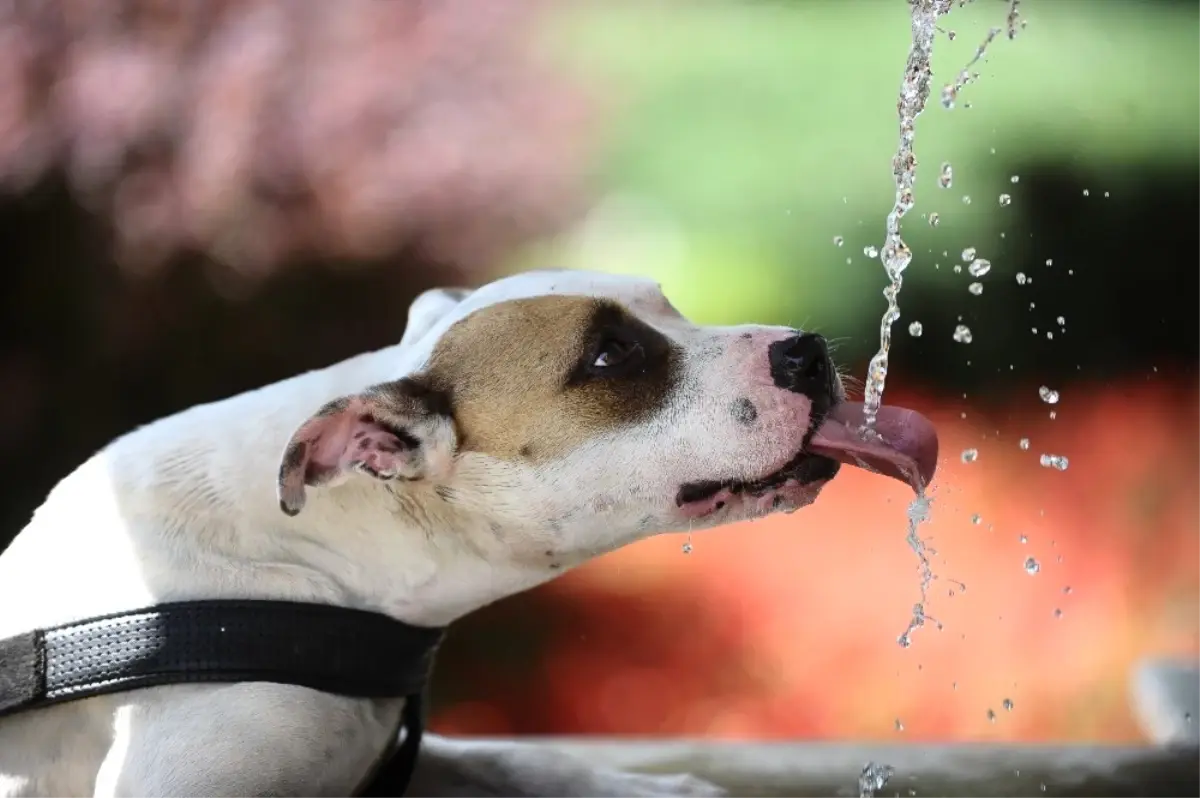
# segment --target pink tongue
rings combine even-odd
[[[936,470],[938,451],[938,437],[932,422],[915,411],[893,406],[884,406],[879,409],[875,429],[877,436],[875,440],[867,440],[860,433],[864,412],[862,403],[843,402],[832,408],[810,442],[808,451],[851,465],[867,468],[900,480],[917,490],[930,484]]]

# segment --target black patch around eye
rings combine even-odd
[[[670,355],[671,345],[662,334],[629,314],[618,305],[607,302],[598,302],[587,332],[583,338],[580,356],[576,366],[567,379],[567,386],[578,385],[593,379],[615,379],[640,376],[651,370]],[[593,365],[606,351],[616,355],[613,365],[601,368]]]
[[[593,424],[605,419],[620,425],[636,423],[660,412],[679,383],[683,357],[678,347],[661,332],[633,316],[617,303],[605,300],[596,300],[590,322],[576,345],[575,365],[564,377],[562,391],[571,395],[570,405]],[[636,347],[635,356],[614,367],[597,370],[592,365],[605,345],[611,339]]]

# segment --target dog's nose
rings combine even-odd
[[[793,336],[769,345],[768,352],[771,376],[778,387],[808,396],[814,403],[828,405],[833,395],[833,374],[825,339],[818,334],[806,333]]]

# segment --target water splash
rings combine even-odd
[[[895,193],[893,205],[886,219],[884,244],[879,254],[889,282],[883,291],[887,306],[880,323],[880,346],[869,364],[865,383],[862,434],[866,437],[876,436],[875,425],[885,388],[894,323],[900,318],[898,297],[902,287],[904,270],[912,263],[913,253],[900,235],[901,221],[914,205],[914,187],[917,163],[914,151],[916,118],[924,111],[929,97],[932,78],[931,60],[938,19],[950,10],[954,0],[908,0],[910,9],[910,45],[897,104],[899,143],[891,164]],[[932,619],[924,612],[928,589],[934,578],[929,558],[931,552],[918,533],[919,525],[928,519],[931,500],[926,494],[923,486],[919,486],[918,494],[908,508],[908,544],[917,556],[921,575],[920,596],[906,630],[897,639],[902,647],[910,645],[912,632]],[[1017,8],[1020,0],[1010,0],[1007,24],[1010,39],[1014,37],[1019,23]],[[952,337],[957,343],[971,344],[973,334],[964,324],[958,324]],[[947,189],[953,184],[953,170],[949,163],[943,163],[938,182]],[[973,277],[982,277],[990,268],[990,263],[975,258],[969,268]],[[969,68],[981,59],[992,39],[1000,32],[998,28],[977,51],[975,57],[960,74],[969,74]],[[863,251],[874,258],[874,246]],[[930,214],[930,223],[936,225],[935,215]],[[963,196],[964,203],[969,204],[971,198]]]
[[[894,774],[894,768],[890,765],[868,762],[863,768],[859,776],[858,782],[859,798],[874,798],[877,792],[883,788]]]
[[[912,252],[900,236],[900,221],[914,204],[913,187],[917,163],[913,149],[916,119],[924,109],[929,95],[932,75],[931,58],[938,18],[950,9],[953,0],[910,0],[911,24],[911,43],[897,105],[899,124],[899,144],[892,162],[895,197],[893,206],[887,217],[885,241],[880,257],[890,283],[883,291],[888,305],[880,324],[880,348],[869,364],[864,399],[864,429],[873,434],[878,410],[882,400],[888,369],[892,326],[899,316],[898,297],[902,284],[902,276],[912,259]]]
[[[945,85],[941,92],[941,103],[945,109],[954,109],[960,91],[968,84],[978,79],[979,74],[970,69],[982,60],[990,46],[1000,33],[1007,31],[1007,39],[1015,39],[1018,29],[1025,28],[1025,21],[1020,19],[1019,6],[1022,0],[1009,0],[1009,9],[1004,28],[998,27],[990,28],[983,42],[978,46],[972,59],[961,69],[953,82]]]
[[[927,615],[925,608],[930,584],[934,579],[930,557],[932,551],[918,533],[919,526],[928,520],[932,498],[921,491],[908,507],[907,514],[908,529],[906,537],[906,542],[917,557],[920,576],[920,599],[913,607],[912,614],[906,628],[897,639],[897,643],[904,648],[910,647],[913,632],[925,625],[926,621],[932,621],[938,629],[942,629],[942,623]]]
[[[1069,466],[1069,461],[1066,456],[1053,454],[1043,453],[1039,459],[1040,465],[1044,468],[1051,468],[1061,471],[1065,471]]]
[[[1060,399],[1059,392],[1044,385],[1039,388],[1039,396],[1042,401],[1047,404],[1057,404]]]

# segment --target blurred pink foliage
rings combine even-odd
[[[404,248],[417,247],[434,259],[475,265],[523,238],[553,229],[574,210],[592,118],[581,92],[535,56],[533,35],[544,4],[538,0],[399,0],[4,0],[0,2],[0,191],[21,192],[58,167],[81,203],[112,222],[122,264],[147,269],[182,251],[197,251],[249,274],[264,273],[297,257],[355,260],[384,258]]]

